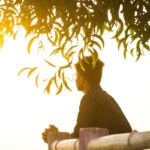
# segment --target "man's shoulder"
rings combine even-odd
[[[87,101],[89,101],[101,103],[109,103],[111,101],[115,101],[115,100],[109,93],[102,89],[96,89],[98,90],[94,90],[90,93],[86,95],[85,95],[83,99]]]

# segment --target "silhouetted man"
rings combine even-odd
[[[77,120],[77,122],[75,126],[74,131],[71,135],[71,137],[76,138],[78,138],[80,128],[95,127],[103,128],[107,128],[109,130],[109,134],[114,134],[130,132],[132,131],[131,127],[128,121],[123,113],[121,109],[112,96],[111,96],[107,93],[101,88],[100,83],[102,76],[103,65],[104,65],[102,61],[98,60],[95,65],[93,60],[91,56],[87,56],[82,60],[76,64],[75,63],[76,73],[76,85],[78,90],[83,92],[84,96],[82,97],[79,109]],[[43,139],[45,140],[44,137],[46,137],[46,131],[43,135]],[[54,130],[54,128],[56,127],[52,126]],[[58,130],[57,127],[56,130]]]
[[[94,62],[91,56],[88,56],[83,59],[79,65],[79,61],[75,66],[76,70],[76,85],[78,90],[84,92],[84,95],[81,100],[77,121],[77,123],[74,129],[73,137],[78,137],[79,135],[79,130],[80,128],[89,127],[95,127],[106,128],[109,130],[109,134],[113,134],[131,132],[131,127],[128,121],[120,108],[114,99],[107,93],[101,88],[100,83],[102,77],[103,63],[102,61],[98,60],[94,67]]]

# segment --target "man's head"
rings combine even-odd
[[[78,89],[79,90],[83,91],[84,89],[84,83],[87,82],[90,87],[94,87],[99,85],[101,80],[102,75],[102,71],[103,65],[104,65],[102,61],[98,60],[97,61],[94,67],[93,66],[93,61],[92,56],[89,56],[85,57],[85,58],[81,60],[81,64],[82,64],[84,69],[83,70],[79,62],[76,65],[75,63],[76,73],[76,85]]]

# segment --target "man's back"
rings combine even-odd
[[[84,95],[81,101],[76,125],[74,129],[74,137],[78,137],[79,130],[80,128],[89,127],[97,127],[106,128],[108,129],[110,134],[113,134],[130,132],[132,131],[131,127],[122,111],[118,105],[113,98],[99,87],[95,87],[97,88],[93,88],[85,95]]]

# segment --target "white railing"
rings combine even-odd
[[[48,137],[48,149],[51,150],[139,150],[148,149],[150,150],[150,131],[144,132],[138,132],[134,131],[130,133],[108,135],[108,130],[100,128],[83,128],[80,132],[80,134],[79,139],[64,139],[67,138],[67,134],[61,132],[53,134],[49,134]],[[62,136],[63,133],[66,136]]]

